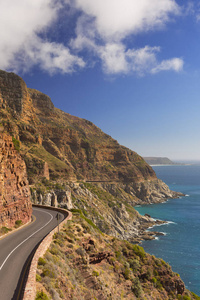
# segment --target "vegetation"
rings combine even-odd
[[[4,226],[0,228],[0,235],[2,235],[6,234],[11,231],[13,230],[9,228],[8,228],[5,226]]]
[[[102,234],[84,218],[81,210],[73,209],[73,219],[64,226],[59,235],[55,233],[53,242],[43,258],[40,258],[38,262],[37,279],[38,290],[42,286],[46,294],[51,295],[51,299],[74,299],[78,298],[99,299],[111,299],[109,295],[112,295],[112,299],[123,299],[160,299],[177,299],[181,300],[196,299],[200,299],[195,295],[186,290],[181,294],[177,295],[177,287],[178,282],[181,284],[180,278],[172,271],[170,266],[161,259],[158,259],[144,252],[142,247]]]
[[[49,299],[46,294],[42,291],[41,292],[37,292],[35,300],[49,300]]]
[[[16,149],[19,153],[20,149],[20,141],[16,139],[13,137],[12,136],[12,141],[14,145],[15,151]]]
[[[15,223],[15,228],[16,228],[20,227],[23,223],[22,220],[16,220]]]

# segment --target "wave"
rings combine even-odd
[[[185,197],[189,197],[191,195],[186,194]]]
[[[165,221],[167,222],[163,225],[167,224],[165,225],[172,224],[176,224],[176,225],[178,224],[172,221]]]

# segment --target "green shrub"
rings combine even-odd
[[[191,298],[189,296],[185,295],[183,296],[183,300],[191,300]]]
[[[129,268],[125,268],[124,273],[123,274],[125,279],[128,280],[130,279],[130,269]]]
[[[140,263],[138,259],[129,259],[128,261],[130,265],[130,267],[133,271],[137,271],[140,267]]]
[[[152,279],[152,281],[154,285],[155,287],[157,283],[157,280],[154,276]]]
[[[51,278],[55,278],[56,276],[54,271],[47,268],[43,270],[42,276],[45,277],[46,277],[46,276]]]
[[[137,277],[133,279],[132,282],[132,286],[131,288],[136,297],[140,297],[142,293],[142,287],[138,277]]]
[[[122,254],[121,251],[116,251],[115,253],[117,260],[120,260],[122,258]]]
[[[51,246],[51,247],[49,251],[52,255],[57,255],[55,256],[59,255],[59,251],[60,252],[57,246],[58,245],[55,245]]]
[[[145,253],[144,249],[141,247],[137,245],[133,245],[133,250],[137,256],[141,257],[139,258],[144,258],[146,254]]]
[[[14,145],[15,151],[16,149],[19,153],[20,149],[20,141],[16,139],[13,137],[12,136],[12,141]]]
[[[2,228],[1,226],[0,233],[1,234],[5,234],[9,232],[10,231],[11,231],[13,230],[4,226]]]
[[[42,291],[38,292],[37,292],[35,300],[49,300],[48,296]]]
[[[40,257],[38,260],[38,265],[40,266],[44,266],[46,264],[46,260],[44,258]]]
[[[95,270],[93,270],[92,274],[94,275],[92,276],[98,277],[99,276],[99,272]]]
[[[36,280],[37,282],[41,282],[41,276],[38,274],[36,274]]]
[[[20,227],[23,223],[22,220],[16,220],[15,223],[15,228],[16,228]]]

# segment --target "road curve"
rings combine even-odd
[[[19,230],[14,232],[11,234],[0,240],[0,300],[20,300],[21,298],[22,282],[25,276],[25,272],[30,261],[32,256],[39,244],[48,233],[57,226],[57,211],[40,208],[33,208],[33,214],[35,221]],[[59,223],[65,218],[64,214],[59,212],[60,217]]]

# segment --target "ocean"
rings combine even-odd
[[[162,180],[169,186],[171,190],[178,191],[187,195],[177,199],[171,199],[164,203],[158,204],[147,205],[135,207],[139,213],[143,215],[146,213],[150,214],[152,218],[168,221],[167,225],[156,226],[149,230],[162,232],[166,235],[159,237],[152,241],[146,241],[142,242],[142,246],[145,250],[145,251],[158,257],[162,258],[172,266],[173,271],[179,273],[186,286],[186,288],[200,296],[200,165],[173,165],[169,166],[152,166],[158,178]]]

